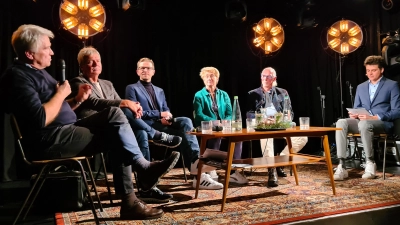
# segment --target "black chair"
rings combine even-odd
[[[396,151],[395,156],[399,157],[400,153],[398,148],[397,145],[396,141],[400,140],[400,119],[396,119],[394,122],[394,126],[393,133],[392,135],[387,135],[383,140],[384,144],[383,159],[383,179],[387,178],[386,177],[385,174],[386,158],[387,148],[387,144],[388,142],[392,144]],[[399,158],[397,158],[397,162],[399,165]],[[383,139],[379,140],[382,141],[382,140]]]
[[[23,158],[24,162],[31,166],[37,166],[41,167],[39,174],[35,177],[34,182],[27,197],[26,198],[15,219],[12,225],[15,225],[30,198],[34,192],[34,194],[29,206],[24,215],[23,219],[24,221],[32,206],[44,183],[47,177],[51,170],[57,166],[62,165],[66,163],[71,163],[79,165],[79,168],[86,188],[87,194],[89,200],[96,224],[99,224],[99,219],[97,215],[93,200],[91,196],[89,186],[86,178],[85,171],[82,165],[81,161],[85,161],[88,169],[89,175],[91,180],[94,181],[94,179],[90,165],[88,159],[92,157],[84,156],[58,159],[46,160],[28,160],[23,149],[22,144],[22,135],[19,128],[17,121],[14,115],[11,115],[10,120],[14,136],[21,154]],[[103,210],[98,193],[96,187],[95,182],[92,182],[96,197],[97,197],[101,211]],[[35,190],[39,182],[40,179],[40,183],[36,191]]]

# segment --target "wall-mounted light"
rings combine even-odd
[[[82,39],[86,39],[91,36],[103,31],[106,21],[106,13],[102,4],[97,0],[63,0],[60,5],[59,12],[59,17],[64,28],[65,29]]]
[[[254,33],[254,37],[253,42],[254,46],[258,47],[264,50],[265,54],[268,55],[279,50],[282,46],[284,42],[284,32],[283,28],[279,22],[273,18],[264,18],[257,23],[253,28]]]

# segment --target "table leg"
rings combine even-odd
[[[293,154],[293,147],[291,142],[291,138],[290,137],[286,137],[287,145],[289,150],[289,154]],[[297,170],[295,165],[292,165],[292,170],[295,177],[296,186],[297,185],[299,185],[298,179]]]
[[[197,180],[196,184],[195,199],[198,197],[198,194],[200,182],[201,177],[203,162],[202,160],[199,160],[198,167]],[[206,149],[207,138],[203,137],[201,137],[200,150],[199,156],[204,154],[204,153]]]
[[[329,175],[331,183],[333,194],[336,195],[335,185],[334,180],[333,174],[333,170],[331,158],[329,144],[328,139],[328,135],[324,135],[323,138],[323,143],[325,155],[325,159],[327,164],[328,170]]]
[[[234,152],[235,146],[235,142],[232,142],[230,138],[228,141],[228,151],[227,164],[225,174],[225,182],[224,186],[222,203],[221,208],[221,212],[223,212],[226,200],[227,193],[228,191],[229,183],[231,168]]]

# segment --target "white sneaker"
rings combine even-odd
[[[376,164],[370,161],[367,161],[366,163],[364,175],[363,173],[362,178],[365,179],[372,179],[376,178],[376,171],[377,169]]]
[[[218,173],[217,175],[216,170],[212,170],[212,171],[206,173],[209,174],[212,179],[216,181],[218,181]]]
[[[343,169],[342,164],[339,164],[334,174],[334,180],[337,181],[342,181],[345,179],[343,178],[348,178],[348,173],[346,169]]]
[[[198,168],[198,164],[199,160],[198,158],[194,163],[191,164],[191,168],[190,171],[191,175],[197,175],[198,171],[197,166]],[[210,166],[203,164],[202,169],[202,173],[207,172],[209,172],[216,169],[215,167]]]
[[[206,189],[213,190],[222,189],[224,185],[214,180],[210,177],[211,176],[205,173],[202,173],[201,176],[200,182],[199,189]],[[193,188],[196,188],[197,181],[195,177],[193,180]]]
[[[248,179],[237,170],[236,169],[235,173],[231,174],[230,177],[229,182],[231,182],[241,184],[245,184],[249,182]]]

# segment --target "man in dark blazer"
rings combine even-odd
[[[182,137],[171,135],[156,130],[140,119],[140,115],[136,113],[137,109],[141,110],[140,103],[120,98],[118,94],[110,81],[104,80],[98,78],[102,70],[101,57],[99,52],[94,47],[84,47],[78,54],[78,61],[82,74],[70,80],[72,94],[78,91],[81,84],[87,84],[91,86],[92,92],[88,99],[75,111],[79,119],[80,118],[84,118],[112,106],[121,108],[128,120],[138,142],[139,147],[145,158],[150,162],[150,153],[148,139],[153,139],[153,143],[157,145],[166,146],[172,148],[176,147],[181,143]],[[173,196],[161,191],[156,187],[146,192],[139,190],[139,198],[148,203],[164,203],[169,201]],[[140,188],[140,179],[138,185]]]
[[[277,87],[277,74],[274,68],[270,67],[266,67],[261,72],[260,81],[261,79],[261,86],[248,92],[247,101],[247,112],[254,112],[258,111],[262,108],[265,108],[268,116],[273,116],[278,112],[283,112],[285,96],[288,98],[288,106],[290,113],[290,118],[293,118],[294,114],[291,104],[289,95],[286,89]],[[286,140],[281,138],[272,138],[273,147],[271,148],[271,143],[270,139],[261,139],[261,146],[268,151],[262,156],[267,157],[272,157],[275,155],[285,155],[289,154],[289,150],[286,144]],[[277,176],[283,177],[287,176],[282,167],[270,168],[268,170],[269,179],[267,183],[269,187],[274,187],[278,186],[278,181]],[[306,137],[291,137],[292,147],[294,152],[298,152],[306,145],[308,138]]]
[[[197,169],[199,150],[199,145],[196,137],[187,133],[193,129],[193,125],[191,119],[184,117],[173,117],[167,104],[165,95],[163,90],[150,82],[155,73],[154,62],[148,58],[143,58],[138,61],[136,71],[140,79],[137,83],[131,84],[126,87],[125,98],[134,101],[139,101],[143,109],[143,114],[142,119],[155,129],[173,134],[182,137],[181,154],[184,154],[185,165],[190,169],[191,174],[196,175],[197,173]],[[200,182],[207,185],[201,185],[201,189],[219,189],[222,187],[214,187],[212,180],[207,180],[209,176],[202,177]],[[204,172],[212,171],[216,168],[204,165],[201,170]]]
[[[381,56],[370,56],[365,59],[364,64],[366,71],[366,75],[369,80],[362,83],[357,87],[354,104],[354,108],[364,108],[369,112],[364,114],[353,114],[349,112],[349,118],[345,119],[339,119],[336,124],[336,128],[342,128],[342,130],[336,132],[336,137],[337,155],[340,161],[334,175],[334,180],[343,180],[348,177],[348,173],[345,167],[345,163],[347,144],[347,133],[360,133],[365,153],[366,159],[365,171],[361,178],[368,179],[372,179],[376,177],[376,165],[374,161],[373,140],[374,134],[387,133],[392,132],[393,124],[394,120],[400,118],[400,93],[398,83],[383,76],[385,62]]]

